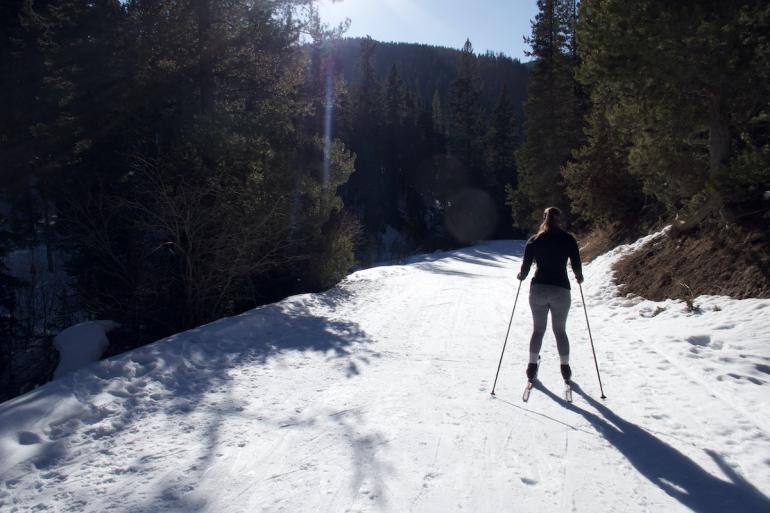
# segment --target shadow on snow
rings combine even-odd
[[[458,262],[485,267],[502,268],[510,268],[514,273],[515,258],[522,258],[526,241],[492,241],[447,253],[437,253],[420,256],[409,260],[412,266],[425,271],[448,275],[470,277],[485,276],[482,274],[456,270],[450,268]]]
[[[697,513],[722,513],[726,511],[763,512],[770,511],[770,499],[728,465],[722,456],[711,450],[705,451],[731,481],[724,481],[709,473],[688,457],[642,428],[620,417],[609,408],[584,392],[577,383],[573,383],[573,391],[582,397],[602,415],[597,415],[565,401],[547,388],[541,382],[536,387],[546,395],[566,408],[583,416],[604,438],[615,446],[642,475],[685,506]]]
[[[245,399],[233,387],[233,373],[248,371],[248,375],[271,380],[286,380],[288,389],[292,386],[283,368],[303,368],[310,353],[322,356],[332,368],[348,378],[356,376],[378,353],[364,346],[372,341],[357,323],[333,318],[334,307],[348,299],[349,291],[334,289],[324,294],[302,296],[220,320],[94,364],[0,406],[0,414],[20,426],[47,416],[53,404],[68,400],[75,405],[69,413],[43,426],[37,452],[25,460],[45,475],[55,475],[49,470],[76,462],[84,451],[112,452],[121,441],[120,435],[142,436],[147,420],[159,413],[170,427],[186,424],[200,435],[195,445],[175,449],[198,454],[198,462],[211,461],[221,441],[221,431],[230,418],[243,417]],[[190,499],[180,484],[159,480],[152,495],[124,504],[128,511],[201,511],[207,507],[205,498]],[[150,443],[130,453],[133,457],[112,464],[115,470],[137,468],[143,473],[156,473],[154,461],[165,459],[163,446]],[[63,502],[53,505],[65,508],[86,499],[65,481],[49,485],[64,488]],[[198,471],[190,471],[182,483],[195,483]],[[357,470],[363,457],[354,453],[352,462]],[[278,366],[263,365],[276,358]],[[216,404],[212,404],[211,394],[218,394]],[[115,495],[126,497],[119,489]]]

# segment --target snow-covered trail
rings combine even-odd
[[[494,399],[489,395],[516,290],[522,242],[493,242],[458,251],[416,258],[408,265],[380,267],[354,273],[338,287],[324,294],[299,296],[214,323],[87,368],[0,406],[0,511],[236,512],[455,511],[488,512],[770,512],[770,301],[701,297],[702,314],[687,314],[681,302],[656,303],[618,296],[610,280],[610,265],[626,248],[621,248],[587,265],[584,289],[607,400],[601,401],[578,289],[574,290],[568,329],[571,339],[576,402],[564,404],[554,337],[546,334],[539,386],[528,403],[521,403],[531,319],[527,302],[528,282],[523,285]]]

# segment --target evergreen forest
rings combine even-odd
[[[613,229],[636,235],[667,222],[682,234],[714,223],[770,226],[770,4],[762,1],[539,0],[526,64],[501,54],[477,53],[469,40],[458,49],[345,37],[345,28],[324,25],[312,0],[3,0],[0,11],[0,402],[50,379],[57,357],[51,339],[63,328],[88,319],[111,319],[122,325],[111,334],[107,356],[294,294],[329,289],[354,269],[401,261],[415,253],[463,246],[486,238],[525,238],[537,229],[544,207],[557,206],[567,213],[573,230]]]

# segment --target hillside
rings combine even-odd
[[[741,299],[755,297],[770,298],[770,240],[765,230],[757,227],[749,228],[734,224],[719,224],[713,223],[688,234],[677,234],[644,246],[618,263],[616,267],[618,281],[623,284],[622,293],[632,293],[654,300],[669,298],[690,299],[704,294],[728,296]]]
[[[420,44],[407,43],[378,42],[373,62],[376,73],[383,81],[394,64],[399,74],[409,88],[418,92],[423,98],[430,100],[436,90],[443,100],[447,97],[452,81],[456,78],[461,52],[456,49]],[[502,55],[482,54],[477,56],[482,89],[481,101],[486,110],[491,111],[498,97],[503,83],[507,84],[516,110],[516,119],[521,124],[523,120],[523,104],[526,99],[529,65]],[[345,38],[334,43],[333,54],[342,67],[344,77],[350,83],[357,83],[360,79],[360,56],[361,38]]]
[[[529,281],[522,286],[494,399],[489,395],[516,291],[515,274],[520,265],[522,242],[486,242],[462,250],[420,256],[405,265],[377,267],[354,273],[327,293],[297,296],[179,334],[94,365],[0,405],[0,509],[4,511],[163,512],[390,511],[449,512],[658,511],[712,513],[734,511],[750,513],[770,510],[769,414],[770,347],[769,300],[701,297],[702,313],[690,315],[681,301],[654,302],[619,296],[612,282],[612,264],[652,239],[655,235],[596,258],[586,266],[584,292],[607,401],[601,402],[578,289],[574,290],[569,322],[575,385],[575,403],[563,403],[554,339],[546,334],[540,385],[526,404],[521,402],[530,318],[526,300]]]

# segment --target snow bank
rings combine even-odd
[[[106,333],[119,326],[116,322],[109,320],[95,320],[77,324],[62,331],[54,339],[54,344],[60,355],[60,361],[54,373],[55,380],[69,373],[99,360],[110,343]]]

